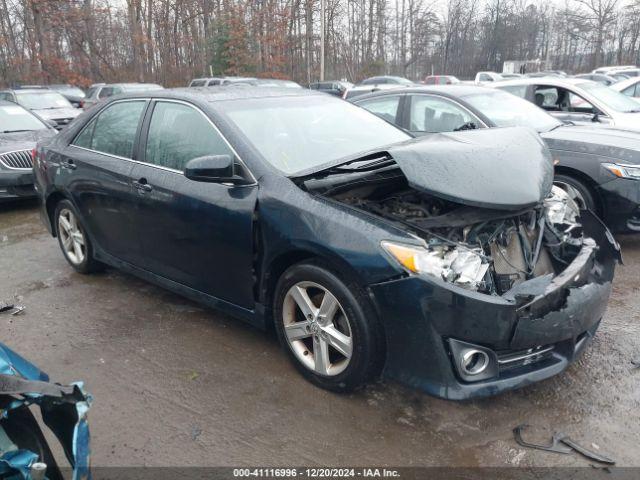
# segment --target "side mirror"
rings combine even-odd
[[[191,180],[203,182],[213,182],[222,183],[226,182],[237,183],[238,179],[235,174],[234,159],[229,155],[212,155],[208,156],[204,156],[192,159],[186,165],[184,173],[185,177]]]
[[[49,126],[57,129],[58,125],[58,124],[55,120],[49,119],[45,120],[45,121],[47,124]]]

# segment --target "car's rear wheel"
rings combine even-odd
[[[599,214],[595,197],[590,187],[581,181],[571,176],[559,174],[560,175],[555,175],[554,182],[555,185],[563,189],[576,203],[580,209],[587,209]]]
[[[93,247],[79,218],[75,209],[70,201],[66,200],[62,200],[57,204],[54,217],[57,235],[60,247],[68,263],[77,271],[81,273],[90,273],[99,270],[103,266],[93,258]]]
[[[276,288],[274,310],[275,326],[281,343],[298,370],[311,382],[325,389],[344,392],[353,390],[363,385],[376,374],[383,354],[381,346],[381,334],[375,314],[365,294],[354,284],[347,285],[336,272],[310,262],[294,265],[283,274]]]

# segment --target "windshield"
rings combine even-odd
[[[293,174],[310,169],[318,168],[339,159],[412,138],[408,134],[361,108],[339,99],[330,98],[326,96],[318,97],[306,96],[264,98],[236,101],[226,103],[224,112],[268,162],[286,174]]]
[[[63,95],[67,95],[84,98],[85,94],[80,88],[71,86],[57,86],[53,87],[50,87],[53,89],[63,94]]]
[[[59,93],[55,92],[40,92],[36,93],[16,92],[17,101],[21,105],[29,109],[44,109],[67,108],[73,108],[70,102]]]
[[[533,128],[539,132],[546,132],[562,124],[552,116],[533,104],[521,98],[506,92],[498,91],[487,92],[470,94],[463,97],[467,102],[491,120],[495,125],[500,127],[517,126],[525,126]]]
[[[612,109],[619,112],[633,112],[640,111],[640,106],[637,102],[615,90],[602,84],[593,82],[586,82],[578,85],[578,86],[591,95],[598,101]]]
[[[42,130],[47,128],[47,126],[37,118],[23,108],[17,105],[13,105],[9,106],[0,106],[0,133],[7,133],[19,131],[25,131]]]

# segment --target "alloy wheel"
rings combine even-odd
[[[84,234],[78,224],[76,216],[71,210],[65,208],[60,211],[58,218],[58,234],[60,235],[61,245],[67,257],[73,264],[78,265],[84,261],[86,256],[86,244]]]
[[[588,209],[589,207],[583,195],[576,188],[569,184],[565,182],[559,181],[555,181],[554,184],[566,192],[569,197],[577,204],[580,209]]]
[[[305,367],[322,376],[334,376],[343,372],[348,366],[352,356],[353,348],[353,336],[349,321],[342,307],[336,297],[328,290],[322,286],[313,282],[303,281],[295,284],[288,290],[283,303],[283,317],[284,331],[287,342],[297,358]]]

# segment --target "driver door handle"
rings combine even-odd
[[[74,170],[78,167],[77,166],[73,161],[74,160],[68,159],[70,160],[62,161],[61,163],[61,167],[67,169]]]
[[[154,188],[146,182],[148,181],[144,178],[140,178],[139,180],[135,181],[133,181],[133,186],[138,190],[141,192],[151,192]]]

